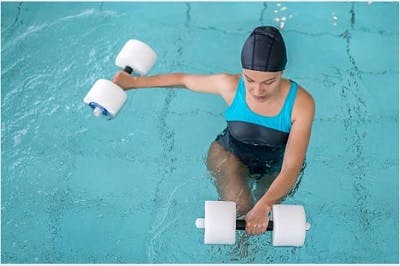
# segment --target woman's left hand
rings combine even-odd
[[[247,234],[254,235],[256,235],[261,234],[265,232],[267,228],[269,219],[268,216],[269,212],[271,208],[270,206],[263,205],[258,202],[247,214],[244,218],[246,222],[246,227],[245,229]]]

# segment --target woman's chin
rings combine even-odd
[[[253,96],[253,98],[256,102],[261,103],[262,103],[266,102],[267,98],[268,97],[257,97]]]

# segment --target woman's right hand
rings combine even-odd
[[[123,89],[125,90],[130,88],[134,88],[135,87],[135,83],[138,78],[131,75],[123,71],[119,71],[113,78],[112,81]]]

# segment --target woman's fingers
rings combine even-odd
[[[266,231],[267,225],[265,223],[261,222],[262,223],[246,223],[246,233],[252,235],[256,235],[264,233]]]

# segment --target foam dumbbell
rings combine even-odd
[[[88,104],[93,109],[93,113],[97,116],[103,115],[109,119],[113,118],[119,111],[121,109],[127,98],[126,92],[117,85],[110,81],[105,79],[98,79],[84,98],[84,103]],[[141,76],[146,75],[155,63],[157,56],[153,49],[143,42],[132,39],[125,44],[120,52],[116,57],[115,64],[126,72],[130,74],[134,72]]]
[[[236,220],[236,206],[235,202],[227,201],[205,201],[205,218],[198,218],[196,221],[196,228],[205,228],[204,237],[204,244],[235,244],[236,230],[244,230],[246,225],[244,220]],[[272,206],[272,221],[269,221],[267,231],[272,231],[272,246],[300,246],[304,245],[306,235],[306,231],[310,229],[310,224],[306,222],[306,214],[303,206],[299,205],[288,205],[278,204]]]

